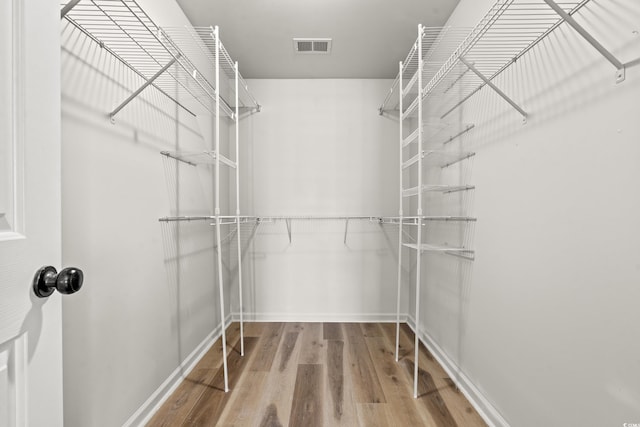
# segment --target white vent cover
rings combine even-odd
[[[297,54],[328,54],[331,52],[332,40],[331,38],[293,38],[294,52]]]

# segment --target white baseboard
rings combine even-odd
[[[156,390],[122,426],[127,427],[144,426],[177,388],[183,380],[191,371],[217,340],[221,335],[222,331],[219,325],[200,343]],[[233,315],[229,314],[225,320],[225,329],[231,324]]]
[[[396,321],[396,313],[383,313],[244,313],[243,320],[246,322],[348,322],[371,323],[388,323]],[[239,321],[240,317],[238,311],[231,315],[234,322]],[[406,322],[406,315],[401,313],[400,322]]]
[[[484,420],[490,427],[509,427],[509,425],[499,412],[484,395],[460,369],[457,365],[431,337],[428,333],[421,331],[418,335],[421,342],[429,351],[446,372],[459,389]],[[415,334],[415,320],[411,315],[407,315],[405,320]]]

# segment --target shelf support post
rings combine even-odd
[[[413,393],[414,399],[418,397],[419,352],[420,308],[421,268],[422,250],[417,250],[416,255],[417,259],[416,263],[415,308],[416,311],[415,316],[414,363],[414,382]],[[423,70],[422,49],[423,27],[419,24],[418,35],[418,101],[418,153],[423,152],[423,107],[422,103],[424,94],[423,79]],[[422,156],[418,157],[418,191],[417,214],[418,218],[417,241],[417,247],[420,248],[422,243],[422,207],[423,163]]]
[[[240,169],[239,138],[239,68],[237,60],[235,63],[235,112],[236,120],[234,121],[235,127],[235,150],[236,172],[236,214],[237,236],[238,277],[239,295],[240,334],[241,356],[244,356],[244,339],[243,316],[242,259],[242,257],[240,217]]]
[[[221,239],[220,198],[220,156],[217,155],[215,161],[215,208],[216,224],[217,254],[218,278],[220,304],[221,326],[221,336],[223,355],[223,363],[224,383],[225,393],[229,391],[226,342],[223,278],[222,250]],[[215,140],[215,152],[220,153],[220,105],[221,99],[219,94],[220,80],[220,51],[219,30],[217,26],[213,29],[213,35],[215,39]]]
[[[515,109],[526,119],[528,115],[522,108],[509,97],[478,70],[476,69],[474,65],[470,63],[464,58],[460,56],[460,61],[466,66],[475,74],[487,85],[497,93],[501,97]]]
[[[616,68],[616,83],[620,83],[625,80],[625,65],[621,62],[610,52],[603,46],[583,27],[570,15],[566,12],[553,0],[544,0],[557,14],[590,44]]]
[[[402,272],[402,252],[403,230],[403,198],[402,194],[403,182],[403,110],[403,78],[402,74],[403,68],[403,62],[399,61],[398,87],[400,88],[399,93],[399,181],[400,185],[399,198],[399,209],[398,252],[397,289],[396,314],[396,331],[395,354],[395,361],[399,362],[399,346],[400,324],[400,306],[401,294]]]
[[[124,101],[109,114],[110,119],[113,121],[116,114],[117,114],[129,103],[136,97],[145,89],[150,85],[161,75],[176,62],[180,55],[177,55],[164,66],[150,78],[139,88],[134,92]]]

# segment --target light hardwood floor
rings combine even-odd
[[[486,425],[427,350],[421,346],[420,359],[419,398],[412,398],[413,352],[413,334],[406,324],[401,327],[399,363],[394,360],[395,324],[363,323],[245,323],[245,357],[240,357],[239,324],[233,323],[227,331],[230,392],[224,393],[221,343],[216,343],[154,416],[147,426],[257,426],[262,427],[367,426],[448,426],[472,427]]]

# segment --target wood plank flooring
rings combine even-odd
[[[400,362],[394,361],[395,325],[370,323],[245,323],[245,357],[240,356],[239,325],[234,322],[227,331],[230,393],[224,393],[221,345],[218,341],[185,379],[149,422],[147,426],[254,426],[258,427],[373,426],[393,426],[464,427],[487,426],[481,418],[426,349],[420,347],[419,374],[419,397],[413,400],[413,334],[407,325],[402,325],[400,340]]]

